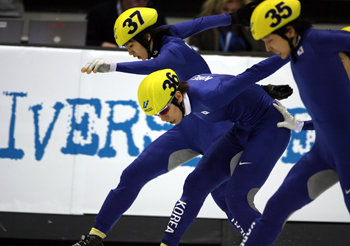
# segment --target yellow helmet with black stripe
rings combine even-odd
[[[150,74],[143,80],[139,86],[138,91],[138,98],[139,104],[144,112],[148,115],[156,115],[169,105],[174,97],[179,85],[179,81],[178,77],[174,71],[170,69],[163,69]]]
[[[250,23],[250,28],[252,35],[255,40],[259,40],[284,26],[292,21],[296,19],[300,16],[301,8],[301,3],[297,0],[265,0],[258,5],[254,10],[251,16]]]
[[[116,42],[118,46],[122,46],[138,34],[147,28],[155,24],[158,18],[158,14],[156,10],[152,8],[142,7],[135,8],[131,8],[125,11],[119,16],[115,22],[114,29],[114,35]]]

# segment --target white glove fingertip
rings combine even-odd
[[[89,67],[90,70],[95,70],[96,69],[98,64],[101,59],[99,58],[95,58],[97,59],[94,59],[91,63]]]
[[[277,125],[278,129],[279,128],[283,127],[281,123],[283,122],[278,122]]]
[[[98,71],[100,66],[102,65],[100,64],[102,63],[98,62],[96,64],[95,62],[94,68],[94,72],[95,70]]]
[[[91,64],[91,62],[89,62],[82,68],[85,68],[87,70]]]
[[[283,116],[285,112],[285,110],[278,105],[277,104],[273,104],[274,108],[275,107]]]
[[[286,108],[279,100],[275,99],[276,103],[277,101],[278,106],[282,107],[280,108],[286,109]]]
[[[94,62],[93,64],[92,62],[88,67],[88,69],[87,67],[88,71],[94,70],[95,66]]]
[[[288,128],[286,129],[294,130],[293,126],[287,122],[285,121],[283,122],[279,122],[278,125],[279,123],[279,127]]]
[[[278,104],[274,103],[273,102],[273,106],[277,109],[280,109],[280,106]]]

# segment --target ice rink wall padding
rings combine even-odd
[[[77,216],[87,214],[96,214],[109,191],[117,186],[121,173],[149,143],[171,127],[154,117],[146,116],[140,109],[137,102],[137,86],[145,76],[117,72],[86,75],[80,72],[81,67],[94,58],[101,58],[111,62],[122,62],[135,60],[124,51],[18,46],[10,46],[2,45],[0,49],[0,118],[0,209],[1,215],[17,213],[22,214],[52,214],[66,216]],[[180,197],[184,180],[198,162],[198,158],[150,182],[142,190],[136,201],[125,214],[131,216],[169,217],[175,201]],[[278,187],[293,164],[312,147],[315,136],[313,131],[306,131],[299,133],[293,132],[289,146],[275,167],[265,185],[256,196],[257,209],[262,210],[268,199]],[[301,222],[350,223],[350,217],[345,207],[338,183],[320,196],[317,200],[293,214],[288,220]],[[203,55],[213,72],[236,75],[264,58],[260,57],[212,55]],[[310,119],[301,101],[288,64],[271,76],[259,84],[289,84],[294,90],[294,94],[282,103],[299,119]],[[225,217],[209,196],[200,212],[199,218],[224,221]]]

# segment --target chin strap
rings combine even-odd
[[[293,45],[292,40],[293,39],[287,39],[286,37],[287,42],[288,41],[291,51],[291,57],[294,64],[297,62],[296,52],[297,50],[295,46]]]
[[[150,39],[153,41],[153,49],[150,53],[150,57],[155,58],[159,55],[160,50],[161,46],[161,38],[154,38]]]
[[[185,110],[183,102],[179,103],[178,102],[176,98],[174,97],[173,101],[172,99],[172,104],[173,104],[179,108],[182,113],[183,117],[185,116]]]
[[[296,54],[297,50],[295,46],[294,47],[292,39],[287,38],[284,34],[282,35],[280,34],[281,37],[287,41],[290,47],[291,51],[291,57],[294,64],[298,61],[297,60]]]
[[[293,62],[295,63],[297,62],[297,58],[296,53],[297,55],[297,50],[299,49],[301,37],[302,36],[298,35],[297,34],[295,47],[293,44],[291,39],[289,39],[289,42],[288,40],[291,50],[291,54]]]
[[[293,40],[288,38],[285,34],[277,31],[276,33],[288,42],[289,45],[291,50],[291,57],[294,64],[297,62],[297,58],[296,53],[297,55],[297,50],[299,47],[300,39],[301,39],[300,35],[297,35],[297,39],[295,47],[293,44]]]

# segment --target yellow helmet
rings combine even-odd
[[[131,8],[125,11],[119,16],[115,22],[114,29],[114,35],[116,42],[118,46],[122,46],[131,39],[142,31],[156,23],[158,18],[158,14],[156,10],[152,8],[140,7],[135,8]]]
[[[173,70],[169,69],[164,69],[152,73],[147,76],[141,83],[138,89],[138,98],[139,104],[144,112],[148,115],[154,115],[160,112],[170,104],[175,95],[175,93],[179,85],[179,80],[176,74]]]
[[[350,26],[348,26],[341,29],[342,30],[350,32]]]
[[[252,35],[255,40],[259,40],[277,30],[287,24],[296,19],[300,16],[301,8],[300,2],[297,0],[265,0],[258,5],[254,10],[251,16],[250,23],[250,27]]]

